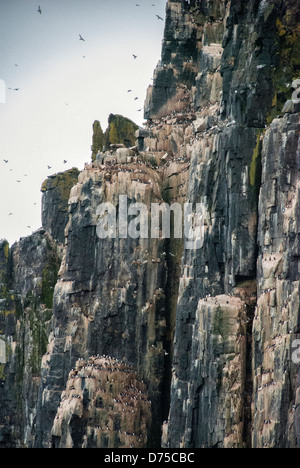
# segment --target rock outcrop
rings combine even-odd
[[[71,370],[67,384],[66,391],[61,394],[61,401],[52,428],[52,441],[54,448],[62,447],[69,448],[142,448],[147,446],[147,437],[151,424],[151,403],[145,391],[145,384],[139,380],[133,369],[124,363],[102,356],[92,356],[87,362],[83,360],[77,361],[75,368]]]
[[[71,188],[77,183],[78,177],[80,171],[75,168],[61,173],[55,174],[47,178],[42,185],[41,190],[43,194],[42,201],[42,228],[46,231],[58,242],[63,244],[65,239],[64,232],[68,219],[68,202]]]
[[[156,447],[187,448],[300,447],[300,366],[295,357],[295,340],[300,332],[299,195],[300,148],[298,83],[299,73],[299,4],[298,0],[202,1],[167,1],[166,21],[161,60],[154,72],[153,86],[148,89],[145,105],[146,128],[139,128],[119,116],[111,116],[106,133],[96,121],[94,127],[92,162],[79,173],[75,169],[49,178],[43,185],[43,229],[9,248],[6,241],[0,243],[0,446],[111,448]],[[154,202],[163,210],[169,203],[181,209],[186,202],[203,206],[203,236],[201,248],[173,235],[177,220],[171,216],[171,236],[162,236],[161,225],[150,236],[150,213]],[[107,228],[114,236],[100,236],[98,226],[104,215],[103,204],[114,209]],[[124,194],[135,211],[124,216]],[[131,226],[131,235],[124,235],[124,222]],[[139,223],[131,217],[140,214]]]
[[[93,133],[92,156],[93,161],[96,159],[98,152],[109,150],[111,145],[116,145],[114,144],[123,145],[126,147],[131,147],[135,145],[135,133],[138,127],[134,122],[129,119],[119,115],[110,114],[108,120],[108,126],[105,132],[103,132],[100,122],[96,120],[93,125]]]

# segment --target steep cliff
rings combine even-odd
[[[208,208],[207,224],[203,248],[199,251],[186,251],[183,261],[188,275],[182,275],[181,282],[188,285],[179,290],[168,442],[169,446],[200,447],[242,447],[251,445],[251,433],[253,446],[296,446],[299,440],[299,424],[293,413],[297,412],[296,396],[297,380],[290,357],[291,341],[299,319],[299,260],[297,256],[299,209],[296,202],[299,180],[299,117],[297,105],[290,106],[290,114],[276,120],[266,129],[275,112],[280,114],[284,100],[292,94],[292,82],[300,73],[293,59],[297,54],[299,26],[297,22],[297,2],[209,2],[195,2],[191,5],[170,2],[170,21],[176,22],[181,14],[184,19],[180,22],[203,32],[199,56],[200,71],[195,80],[193,101],[199,124],[194,123],[196,141],[192,142],[188,199],[193,202],[202,201]],[[243,301],[244,315],[232,322],[236,297]],[[285,89],[282,93],[282,66],[288,55],[290,59],[285,71]],[[281,222],[287,203],[291,210],[290,221]],[[270,295],[274,297],[271,311],[266,302],[259,306]],[[281,314],[285,307],[292,312],[283,320]],[[290,48],[281,38],[290,34]],[[262,260],[270,262],[269,269],[260,267]],[[285,265],[284,272],[277,271],[280,262]],[[279,24],[288,24],[284,35]],[[279,331],[281,321],[285,323],[284,332]],[[226,300],[220,301],[219,294],[226,294]],[[215,118],[213,124],[209,122],[210,112]],[[244,323],[244,328],[237,328],[237,323]],[[214,306],[209,305],[214,297]]]
[[[146,128],[137,128],[126,119],[111,115],[107,132],[95,121],[92,160],[80,173],[75,169],[49,178],[43,185],[43,229],[11,247],[3,240],[0,245],[0,446],[57,447],[183,447],[300,447],[300,366],[291,358],[300,328],[299,204],[300,184],[299,102],[297,92],[299,73],[299,0],[167,1],[166,21],[161,60],[154,71],[153,85],[148,89],[145,105]],[[150,225],[152,204],[182,206],[187,202],[204,207],[203,245],[199,248],[172,234],[176,219],[171,216],[172,236],[162,236],[161,227],[151,236],[142,234],[142,220]],[[98,225],[104,214],[98,207],[109,202],[115,217],[107,228],[116,231],[114,236],[101,238]],[[123,195],[127,196],[127,205],[142,203],[148,213],[134,224],[131,211],[124,219]],[[124,220],[130,224],[133,235],[124,235]]]
[[[47,178],[42,185],[41,190],[43,194],[42,201],[42,228],[46,231],[58,242],[64,244],[64,232],[68,216],[68,202],[71,188],[77,183],[79,173],[78,169],[74,168],[62,173],[55,174]]]
[[[37,412],[38,408],[36,404],[40,383],[42,357],[47,350],[48,339],[51,328],[53,293],[61,258],[61,251],[47,232],[40,230],[27,238],[23,238],[9,249],[6,241],[0,244],[0,258],[5,259],[1,264],[1,283],[0,318],[1,322],[0,335],[1,339],[5,344],[5,354],[0,365],[0,443],[0,447],[30,446],[32,443]]]

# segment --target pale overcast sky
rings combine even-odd
[[[41,196],[40,187],[47,176],[73,167],[81,169],[91,158],[92,126],[95,119],[100,120],[103,130],[107,128],[107,118],[110,113],[121,114],[142,125],[144,121],[142,112],[137,111],[143,107],[148,85],[152,83],[153,71],[161,56],[164,21],[157,19],[156,14],[165,19],[165,0],[0,0],[0,239],[5,238],[11,243],[39,228],[41,224]],[[40,4],[42,13],[37,12]]]

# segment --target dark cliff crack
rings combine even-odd
[[[254,350],[253,347],[253,324],[257,302],[257,264],[259,256],[258,235],[258,222],[257,220],[256,229],[256,241],[255,250],[253,256],[253,277],[236,277],[236,280],[240,280],[253,285],[253,287],[250,287],[245,297],[247,322],[246,327],[246,348],[245,371],[244,405],[244,410],[243,419],[244,423],[243,430],[243,443],[246,448],[252,448],[252,411],[251,407],[253,398],[253,391],[254,385],[253,380],[252,359]],[[255,162],[252,178],[257,217],[259,212],[259,195],[262,182],[262,142],[261,135],[264,129],[260,129],[257,135],[257,144],[254,150],[252,165]]]
[[[166,325],[167,331],[164,340],[165,357],[164,362],[164,375],[162,383],[161,413],[162,419],[162,423],[168,420],[170,408],[172,371],[172,365],[174,346],[175,324],[176,318],[177,302],[179,287],[179,282],[181,270],[180,265],[183,246],[181,239],[174,239],[173,238],[166,240],[165,246],[168,275],[165,289],[166,305]],[[171,216],[171,224],[173,224],[174,220]],[[173,232],[173,225],[171,225],[171,232]]]

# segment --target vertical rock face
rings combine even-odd
[[[239,298],[223,295],[199,300],[194,319],[189,328],[191,338],[190,347],[187,355],[182,355],[179,364],[175,368],[172,383],[172,411],[171,416],[184,413],[184,417],[176,418],[177,427],[172,427],[172,419],[169,424],[169,432],[171,437],[181,437],[175,446],[180,447],[201,447],[206,445],[210,447],[217,446],[222,436],[222,445],[227,448],[236,448],[242,445],[243,437],[243,394],[245,390],[246,338],[246,324],[247,316],[244,302]],[[176,335],[175,347],[185,337]]]
[[[297,202],[297,185],[299,178],[298,113],[275,121],[265,135],[265,125],[278,107],[279,83],[275,69],[286,54],[294,56],[296,39],[288,52],[283,48],[279,28],[279,17],[289,25],[285,32],[290,38],[297,27],[295,19],[289,18],[295,3],[284,6],[271,2],[213,2],[226,9],[223,38],[216,34],[220,21],[213,15],[199,15],[202,8],[195,3],[188,11],[201,28],[202,36],[199,64],[201,72],[196,76],[194,102],[198,118],[195,122],[196,140],[192,143],[190,178],[188,195],[190,200],[203,202],[208,210],[204,245],[201,251],[185,252],[185,271],[192,271],[192,278],[181,278],[188,285],[179,291],[168,444],[172,446],[205,447],[250,446],[249,434],[253,423],[252,446],[297,446],[295,432],[299,431],[295,417],[297,377],[293,370],[293,383],[290,385],[290,341],[298,319],[299,260],[293,252],[298,244],[296,221],[299,217]],[[219,349],[208,344],[194,354],[194,344],[202,341],[208,332],[225,346],[227,336],[210,327],[215,315],[206,305],[205,320],[198,329],[198,312],[207,296],[217,297],[223,293],[228,294],[226,303],[230,306],[233,294],[243,299],[247,329],[239,330],[235,343],[244,343],[243,352],[235,350],[235,359],[240,367],[238,383],[225,368],[230,367],[231,355],[222,355],[222,365],[217,368],[215,352]],[[215,103],[206,99],[220,82],[219,69],[223,80],[220,97],[215,95],[219,116],[210,130],[210,120],[200,116],[214,108]],[[281,255],[272,257],[269,271],[260,268],[256,235],[264,255],[281,249]],[[295,207],[286,226],[287,234],[283,230],[280,218],[287,205]],[[242,293],[246,283],[253,286],[250,295],[254,300],[258,286],[258,303],[254,314],[254,302]],[[262,305],[261,288],[273,297],[273,312],[268,312],[267,301]],[[286,273],[276,280],[276,264],[281,261],[285,263]],[[224,389],[234,389],[235,404],[228,404],[228,398],[224,398]],[[289,67],[286,88],[291,88],[291,84],[297,72]],[[175,8],[170,4],[171,16],[175,17],[181,9],[176,1]],[[282,319],[276,318],[286,308],[294,311]],[[288,277],[285,294],[281,290],[284,276]],[[231,330],[230,321],[224,313],[224,325]],[[267,235],[268,249],[264,248],[261,236],[264,240]],[[281,322],[285,324],[285,332],[280,334]],[[232,419],[228,425],[227,404]],[[253,315],[254,320],[253,344],[251,339]],[[278,161],[277,151],[281,151],[282,161]],[[263,397],[269,391],[269,404]],[[284,160],[284,154],[288,151],[289,162]],[[214,43],[209,35],[215,30]],[[280,139],[285,126],[286,138]],[[249,406],[253,395],[252,414]],[[222,53],[218,62],[217,50]],[[294,176],[288,175],[294,168]],[[293,269],[292,277],[287,271]],[[270,313],[275,319],[267,318]],[[279,178],[285,185],[278,183]]]
[[[145,106],[146,128],[138,129],[119,116],[111,116],[106,134],[95,122],[92,161],[79,173],[74,170],[51,177],[43,185],[43,230],[11,247],[3,240],[0,244],[0,446],[44,447],[183,447],[300,447],[299,362],[294,344],[300,330],[299,285],[299,154],[299,105],[296,91],[299,74],[299,5],[297,1],[168,0],[166,10],[166,22],[161,61],[154,72],[153,86],[148,89]],[[161,224],[151,234],[151,205],[156,202],[166,217],[167,204],[182,208],[185,202],[202,205],[204,226],[201,247],[173,234],[173,228],[180,225],[179,218],[170,216],[171,236],[163,236]],[[106,237],[101,229],[104,214],[103,205],[114,214],[105,227],[115,235]],[[138,214],[147,226],[146,234],[136,218]]]
[[[68,201],[71,188],[77,183],[79,173],[78,169],[74,168],[72,169],[49,177],[44,182],[41,189],[43,194],[42,203],[42,223],[43,229],[51,234],[54,239],[61,243],[64,243],[64,232],[68,218]]]
[[[289,25],[285,32],[290,38],[297,25],[289,16],[295,5],[292,1],[285,11],[280,3],[256,2],[245,3],[227,2],[226,29],[222,43],[221,73],[223,81],[218,120],[210,142],[203,151],[201,143],[195,143],[191,159],[189,193],[192,200],[205,202],[209,212],[203,250],[186,255],[187,270],[192,269],[194,276],[180,293],[177,317],[174,368],[168,443],[172,446],[249,446],[250,421],[253,416],[253,446],[297,446],[295,435],[299,430],[295,416],[297,405],[296,401],[297,374],[290,361],[290,343],[299,317],[299,261],[294,244],[298,245],[297,224],[299,217],[297,202],[297,184],[299,180],[298,113],[275,121],[266,133],[264,127],[278,106],[278,74],[275,69],[286,54],[294,56],[296,39],[289,51],[283,49],[279,28],[279,17]],[[248,326],[248,335],[242,331],[237,342],[247,337],[246,352],[236,354],[240,369],[241,386],[234,394],[240,409],[244,406],[245,410],[237,413],[231,408],[232,423],[229,431],[226,419],[226,402],[221,385],[214,393],[213,381],[224,382],[223,366],[216,370],[214,354],[208,345],[200,355],[208,365],[206,373],[197,370],[199,355],[190,352],[191,343],[197,342],[197,311],[206,295],[228,294],[240,296],[246,281],[255,284],[250,296],[255,297],[257,283],[259,300],[254,314],[253,302],[243,297],[247,323],[251,324],[254,316],[253,344],[248,340],[253,326]],[[206,88],[202,88],[205,70],[201,71],[196,81],[195,103],[201,114]],[[210,42],[204,32],[201,65],[207,52],[218,49],[216,45],[203,45]],[[288,66],[286,89],[290,88],[297,71]],[[203,324],[199,334],[206,334],[210,328],[211,312],[206,310],[207,322]],[[260,248],[270,265],[265,271],[257,247],[257,235]],[[269,311],[266,299],[261,307],[264,295],[273,295],[273,311]],[[287,206],[294,209],[285,220],[286,227],[280,220]],[[206,20],[205,32],[216,27],[211,16]],[[198,128],[206,130],[198,139],[207,140],[207,128],[201,119]],[[277,270],[279,262],[285,263],[285,273],[280,272],[278,281]],[[225,382],[230,388],[231,374],[226,372]],[[279,318],[285,309],[295,311],[294,315],[287,312],[284,318]],[[252,397],[252,386],[254,399],[251,414],[248,402]],[[235,427],[234,414],[242,427]],[[250,352],[253,360],[253,369],[249,366]],[[190,384],[195,381],[199,384],[191,389]],[[284,322],[284,333],[279,332]],[[269,392],[268,404],[264,398]],[[225,355],[225,362],[232,358]],[[284,276],[288,281],[284,288]],[[226,342],[222,333],[221,340]]]
[[[259,219],[258,240],[259,246],[258,269],[258,297],[253,329],[254,347],[253,361],[254,393],[253,409],[254,417],[253,445],[257,447],[294,447],[299,446],[299,393],[299,367],[291,360],[292,345],[299,332],[299,286],[300,267],[299,256],[299,171],[300,167],[299,138],[300,123],[299,115],[291,114],[274,120],[265,135],[262,156],[263,164],[261,194],[259,202]]]
[[[3,242],[0,246],[1,283],[0,302],[0,314],[1,328],[0,332],[2,353],[0,383],[0,447],[28,446],[32,443],[37,411],[36,404],[40,382],[40,373],[42,357],[46,351],[51,325],[53,292],[61,259],[59,250],[50,235],[41,230],[29,237],[21,239],[18,243],[14,244],[10,250],[7,242]]]

